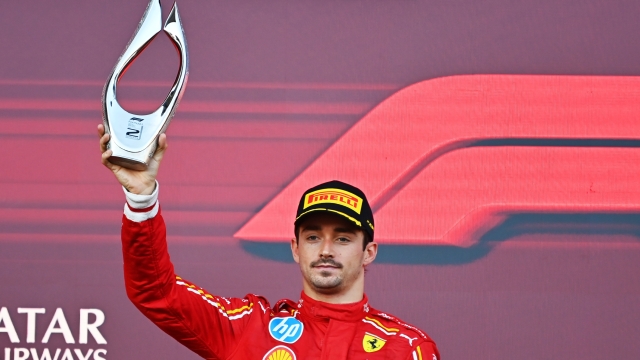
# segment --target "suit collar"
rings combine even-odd
[[[368,297],[363,293],[363,298],[360,302],[345,304],[332,304],[312,299],[303,292],[298,303],[298,311],[304,316],[311,319],[320,320],[326,320],[333,319],[341,321],[353,322],[360,321],[369,313]]]

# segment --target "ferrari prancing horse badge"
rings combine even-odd
[[[379,351],[385,344],[386,342],[387,341],[379,337],[369,333],[365,333],[363,340],[363,346],[364,350],[368,353]]]

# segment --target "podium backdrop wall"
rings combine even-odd
[[[373,305],[422,328],[436,340],[444,359],[640,359],[640,185],[640,80],[639,3],[630,1],[280,1],[178,1],[190,50],[190,81],[167,135],[170,146],[160,172],[161,202],[168,230],[170,252],[179,275],[218,295],[243,296],[248,292],[265,295],[272,303],[283,297],[297,299],[302,286],[299,271],[288,250],[289,227],[301,188],[336,176],[362,187],[374,203],[381,253],[366,275],[366,291]],[[4,2],[0,9],[0,264],[0,359],[32,359],[46,350],[97,359],[196,359],[194,355],[156,328],[129,303],[124,290],[119,235],[124,197],[112,175],[101,165],[95,126],[101,122],[101,87],[143,14],[147,1],[34,1]],[[178,68],[178,59],[169,41],[161,34],[122,79],[118,98],[126,109],[141,113],[155,109],[165,96]],[[51,323],[65,318],[69,329],[43,339]],[[82,325],[102,322],[97,335]]]

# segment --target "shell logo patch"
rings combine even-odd
[[[272,337],[277,340],[286,343],[290,344],[294,343],[299,340],[302,335],[304,328],[303,323],[297,319],[293,317],[287,317],[279,318],[277,317],[272,319],[269,323],[269,332]]]
[[[293,351],[287,347],[282,345],[280,345],[275,347],[264,355],[263,360],[296,360],[296,357]]]
[[[365,351],[365,352],[369,353],[379,351],[385,344],[386,342],[387,341],[379,337],[369,333],[365,333],[364,337],[363,338],[363,347]]]

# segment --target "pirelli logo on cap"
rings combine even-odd
[[[360,215],[363,199],[347,191],[333,188],[319,190],[309,193],[305,197],[303,210],[313,205],[323,203],[331,203],[346,206]]]

